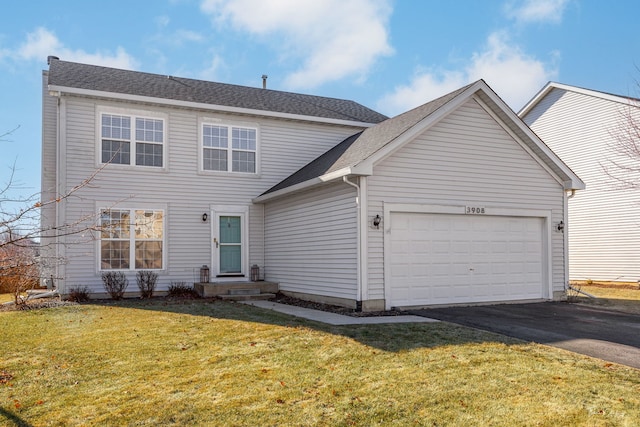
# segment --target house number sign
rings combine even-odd
[[[466,214],[478,215],[482,215],[486,213],[485,211],[485,207],[481,206],[466,206],[465,211]]]

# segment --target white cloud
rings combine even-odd
[[[214,54],[213,57],[209,63],[209,65],[206,69],[199,73],[198,78],[205,80],[216,81],[220,69],[226,67],[226,64],[223,59],[219,56]]]
[[[43,27],[39,27],[35,31],[28,34],[25,42],[17,49],[10,54],[16,59],[27,60],[37,60],[44,61],[50,55],[58,56],[63,60],[106,66],[125,69],[137,69],[137,61],[121,47],[117,47],[115,52],[103,52],[89,53],[82,50],[74,50],[64,46],[62,42],[56,37],[54,33]]]
[[[393,92],[384,96],[377,104],[379,110],[392,115],[405,111],[427,102],[479,79],[484,79],[491,88],[510,106],[515,110],[520,107],[547,82],[556,78],[557,74],[553,61],[546,63],[528,55],[517,46],[511,44],[505,32],[497,32],[490,35],[483,50],[472,55],[467,64],[461,71],[449,70],[430,70],[417,72],[409,84],[396,87]]]
[[[389,44],[387,23],[392,10],[388,0],[261,0],[204,0],[201,7],[204,12],[212,16],[217,25],[229,24],[236,30],[259,36],[283,57],[302,58],[303,66],[289,75],[286,84],[291,89],[309,88],[350,76],[363,77],[379,57],[392,54],[393,50]]]
[[[505,5],[505,9],[507,16],[519,22],[524,23],[543,22],[557,23],[561,22],[564,10],[569,2],[569,0],[525,0],[517,5],[513,2],[510,2]]]

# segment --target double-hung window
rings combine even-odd
[[[164,226],[164,211],[160,210],[128,209],[109,209],[101,212],[101,227],[100,258],[101,270],[138,270],[142,269],[157,270],[163,269]]]
[[[255,128],[221,125],[204,124],[202,130],[202,168],[206,171],[240,172],[245,173],[256,173],[257,151],[257,131]]]
[[[100,118],[101,122],[100,132],[101,136],[101,162],[106,163],[132,165],[132,161],[137,166],[163,167],[164,123],[162,119],[103,113]]]

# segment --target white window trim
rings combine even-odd
[[[132,169],[140,169],[158,171],[167,171],[168,157],[167,158],[168,149],[168,136],[169,132],[168,125],[168,114],[144,110],[130,109],[118,107],[98,106],[96,109],[96,127],[95,125],[96,145],[95,149],[96,155],[96,167],[102,167],[106,164],[102,162],[102,114],[110,114],[130,117],[131,121],[130,154],[130,164],[111,163],[109,167]],[[139,165],[136,164],[136,155],[135,118],[159,120],[163,121],[162,163],[162,167]],[[152,142],[146,142],[144,143],[159,144]]]
[[[254,122],[228,121],[217,118],[201,117],[198,122],[198,173],[209,175],[221,175],[238,177],[242,176],[247,177],[258,177],[260,173],[261,132],[258,124]],[[209,147],[205,147],[203,139],[204,129],[205,125],[224,127],[229,127],[229,136],[227,152],[227,171],[209,170],[204,168],[204,149]],[[232,127],[252,129],[256,131],[255,169],[255,172],[244,172],[232,171],[232,151],[249,152],[253,152],[252,150],[232,149]]]
[[[152,205],[141,203],[121,203],[115,204],[106,202],[97,202],[96,205],[98,228],[101,223],[101,212],[111,210],[119,210],[117,211],[129,210],[133,215],[130,215],[130,229],[133,231],[134,210],[158,211],[162,211],[163,215],[162,261],[162,269],[135,269],[135,243],[136,239],[130,236],[130,240],[134,245],[130,250],[130,267],[127,269],[103,269],[101,261],[101,245],[102,239],[100,231],[97,232],[95,259],[96,259],[96,271],[99,275],[104,272],[118,271],[136,273],[137,271],[148,270],[158,272],[163,272],[168,270],[168,248],[167,244],[168,226],[168,219],[167,206],[162,204],[158,205]]]

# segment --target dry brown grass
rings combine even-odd
[[[598,306],[612,310],[627,312],[640,315],[640,290],[637,283],[601,282],[575,282],[573,286],[596,297],[596,299],[591,299],[585,296],[578,296],[577,302],[590,305]]]
[[[517,426],[538,425],[638,425],[640,421],[640,371],[559,350],[448,324],[399,324],[332,327],[244,305],[207,301],[169,301],[161,300],[79,305],[32,311],[0,312],[0,328],[3,332],[0,363],[0,423],[23,425],[312,425],[341,426],[472,425]]]

